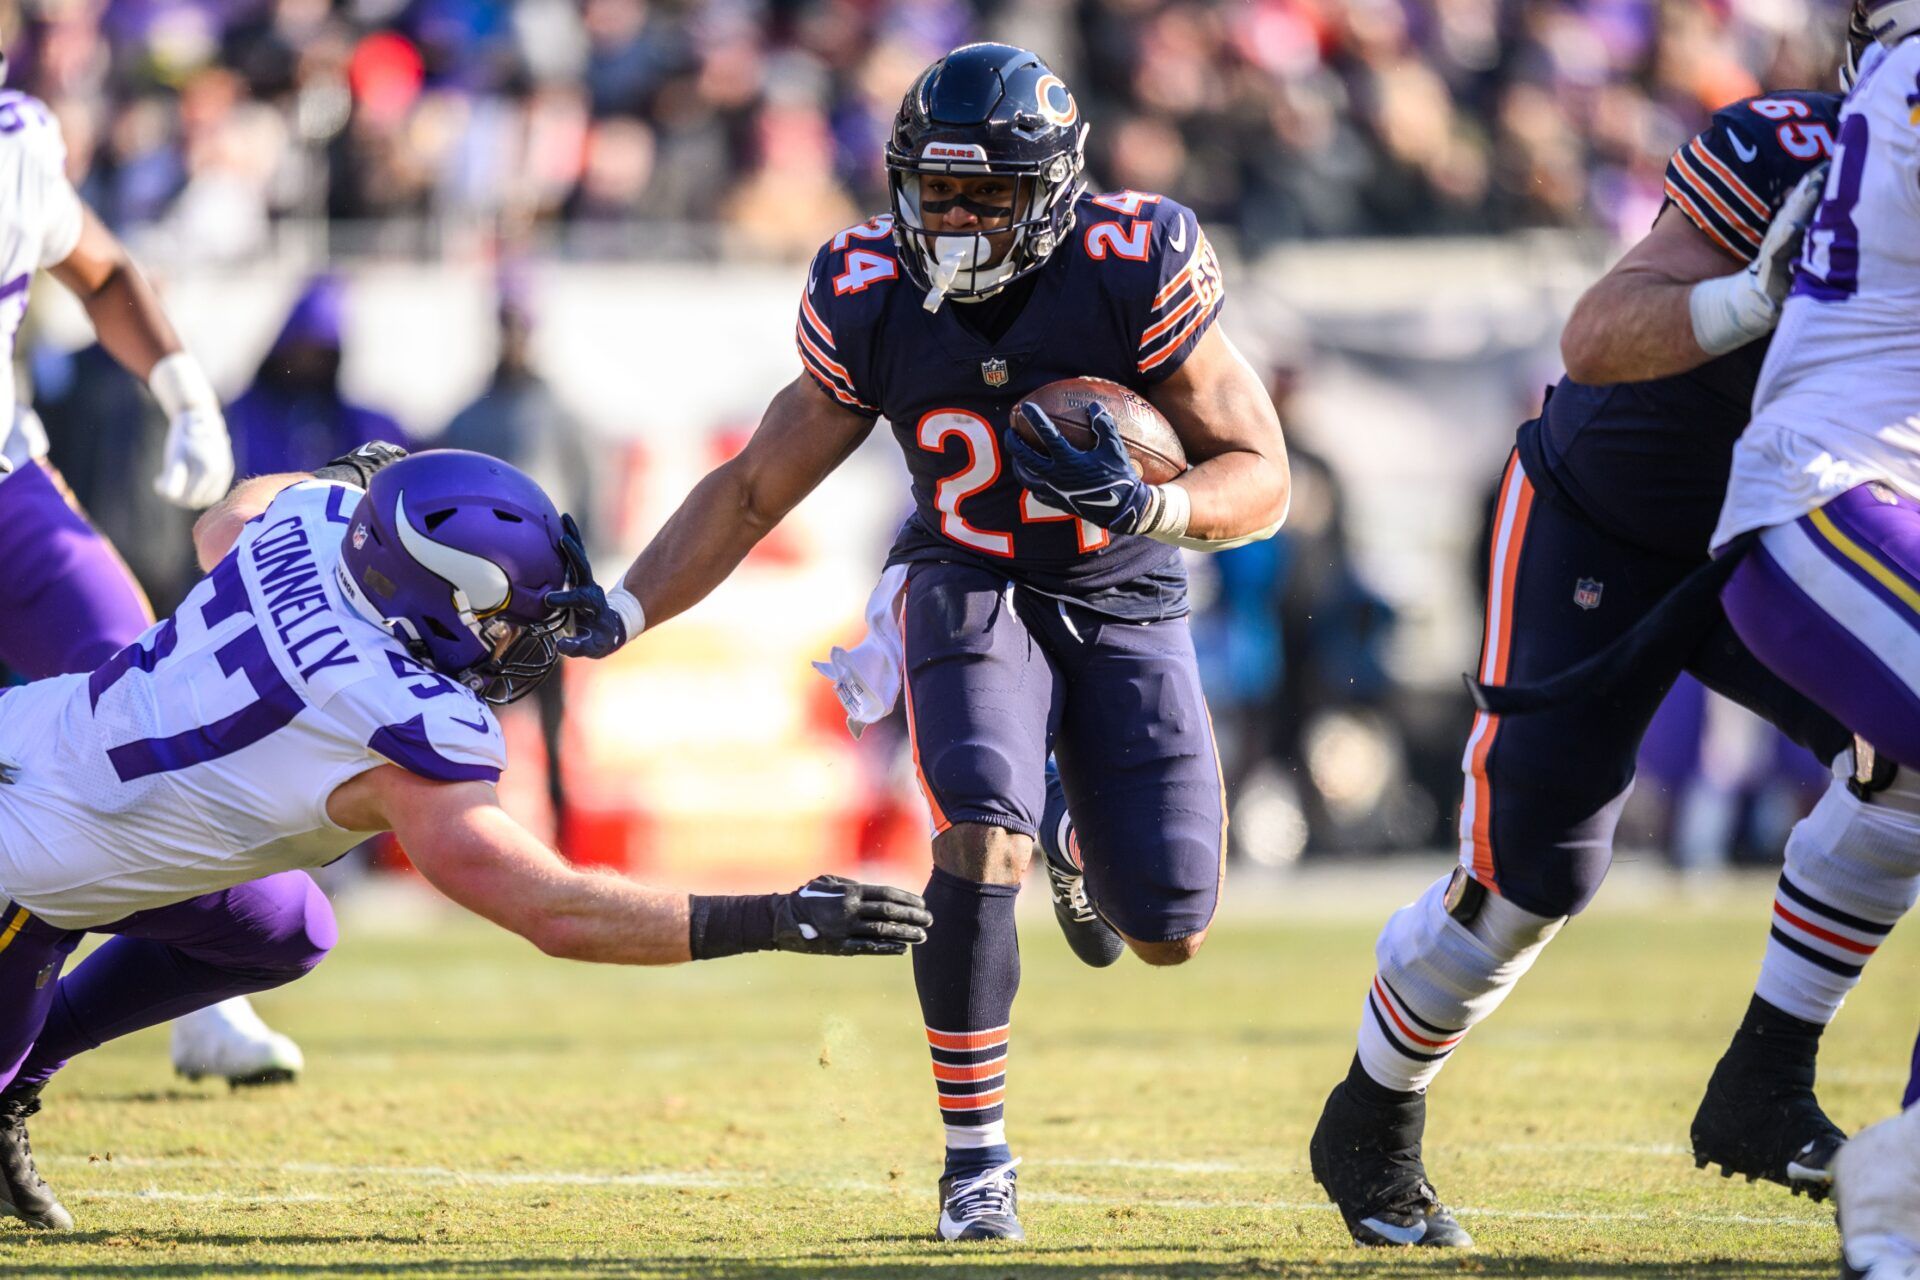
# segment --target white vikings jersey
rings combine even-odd
[[[1911,39],[1891,49],[1871,48],[1856,85],[1843,105],[1822,205],[1806,236],[1796,279],[1757,385],[1752,421],[1737,444],[1728,492],[1712,542],[1716,549],[1743,531],[1792,522],[1848,489],[1877,479],[1920,499],[1920,230],[1920,39]]]
[[[85,928],[284,870],[323,865],[365,838],[330,822],[326,800],[340,784],[386,761],[438,781],[496,780],[506,760],[503,739],[491,709],[464,687],[413,660],[401,644],[346,604],[336,578],[341,538],[362,495],[358,488],[315,480],[293,485],[245,528],[231,554],[194,588],[178,610],[93,672],[38,681],[0,694],[0,758],[11,774],[0,790],[0,893],[61,928]]]
[[[64,173],[66,152],[58,124],[47,107],[34,97],[12,90],[0,90],[0,340],[4,340],[4,358],[0,360],[0,412],[0,453],[16,466],[46,452],[45,437],[30,421],[23,428],[10,417],[16,398],[13,368],[14,346],[35,271],[61,263],[74,249],[82,229],[82,205]]]

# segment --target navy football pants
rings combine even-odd
[[[1005,577],[969,564],[914,564],[902,602],[908,713],[916,766],[939,831],[958,823],[982,823],[1033,836],[1044,801],[1044,766],[1050,748],[1056,753],[1086,872],[1088,894],[1116,929],[1134,940],[1161,942],[1190,937],[1207,927],[1217,904],[1223,866],[1225,815],[1221,771],[1186,619],[1146,623],[1120,621],[1011,584]]]
[[[1852,738],[1836,721],[1759,664],[1722,616],[1687,656],[1670,667],[1641,670],[1614,695],[1515,717],[1476,714],[1463,760],[1465,787],[1459,825],[1461,860],[1477,878],[1523,909],[1547,917],[1575,914],[1589,902],[1609,866],[1615,829],[1634,775],[1639,745],[1652,716],[1681,671],[1762,716],[1826,762],[1848,747]],[[1516,455],[1508,463],[1494,522],[1483,643],[1477,676],[1485,683],[1533,682],[1574,666],[1623,634],[1702,560],[1675,559],[1639,548],[1606,533],[1554,493],[1535,488]]]

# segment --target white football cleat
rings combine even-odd
[[[1843,1240],[1842,1275],[1850,1280],[1920,1280],[1920,1108],[1920,1104],[1902,1114],[1861,1131],[1843,1146],[1834,1160],[1834,1176]]]
[[[293,1039],[266,1026],[245,997],[237,997],[176,1018],[172,1025],[172,1060],[177,1073],[193,1082],[209,1076],[224,1077],[232,1087],[292,1082],[304,1067],[303,1053]]]

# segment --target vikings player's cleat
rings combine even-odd
[[[0,1094],[0,1215],[15,1217],[33,1228],[61,1231],[73,1230],[73,1217],[57,1200],[35,1166],[29,1140],[26,1120],[40,1109],[39,1088],[15,1086]]]
[[[1421,1142],[1425,1116],[1424,1094],[1402,1104],[1377,1104],[1355,1097],[1344,1080],[1331,1092],[1310,1143],[1311,1172],[1340,1212],[1356,1245],[1470,1248],[1474,1241],[1439,1200],[1428,1180],[1422,1163]]]
[[[935,1228],[939,1239],[949,1241],[989,1240],[1025,1240],[1025,1235],[1017,1216],[1016,1167],[1020,1162],[1017,1158],[976,1174],[944,1176],[940,1182],[941,1211]]]
[[[1744,1175],[1749,1182],[1764,1178],[1818,1201],[1827,1198],[1832,1184],[1831,1162],[1847,1136],[1825,1115],[1813,1092],[1813,1060],[1794,1061],[1763,1050],[1759,1043],[1738,1035],[1715,1069],[1691,1126],[1691,1148],[1696,1166],[1719,1165],[1722,1177]]]
[[[293,1081],[305,1065],[302,1051],[291,1038],[268,1027],[244,997],[237,997],[176,1018],[172,1027],[172,1058],[177,1074],[196,1082],[209,1075],[225,1078],[232,1087],[278,1084]]]
[[[1075,955],[1090,967],[1108,967],[1118,960],[1126,948],[1123,939],[1099,914],[1087,895],[1084,873],[1056,764],[1049,758],[1046,771],[1046,797],[1036,841],[1043,855],[1055,916]]]

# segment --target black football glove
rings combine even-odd
[[[896,955],[924,941],[932,919],[920,895],[894,887],[863,884],[844,877],[821,874],[795,892],[776,898],[774,949],[816,955]]]
[[[1152,504],[1154,494],[1135,469],[1115,421],[1105,407],[1095,402],[1089,408],[1089,419],[1096,440],[1084,451],[1069,443],[1044,411],[1029,401],[1022,410],[1046,446],[1042,452],[1010,429],[1006,433],[1012,467],[1017,478],[1045,504],[1121,534],[1135,533]]]
[[[386,441],[372,441],[332,460],[314,471],[315,478],[348,483],[364,490],[369,487],[373,475],[386,466],[408,456],[408,450]]]

